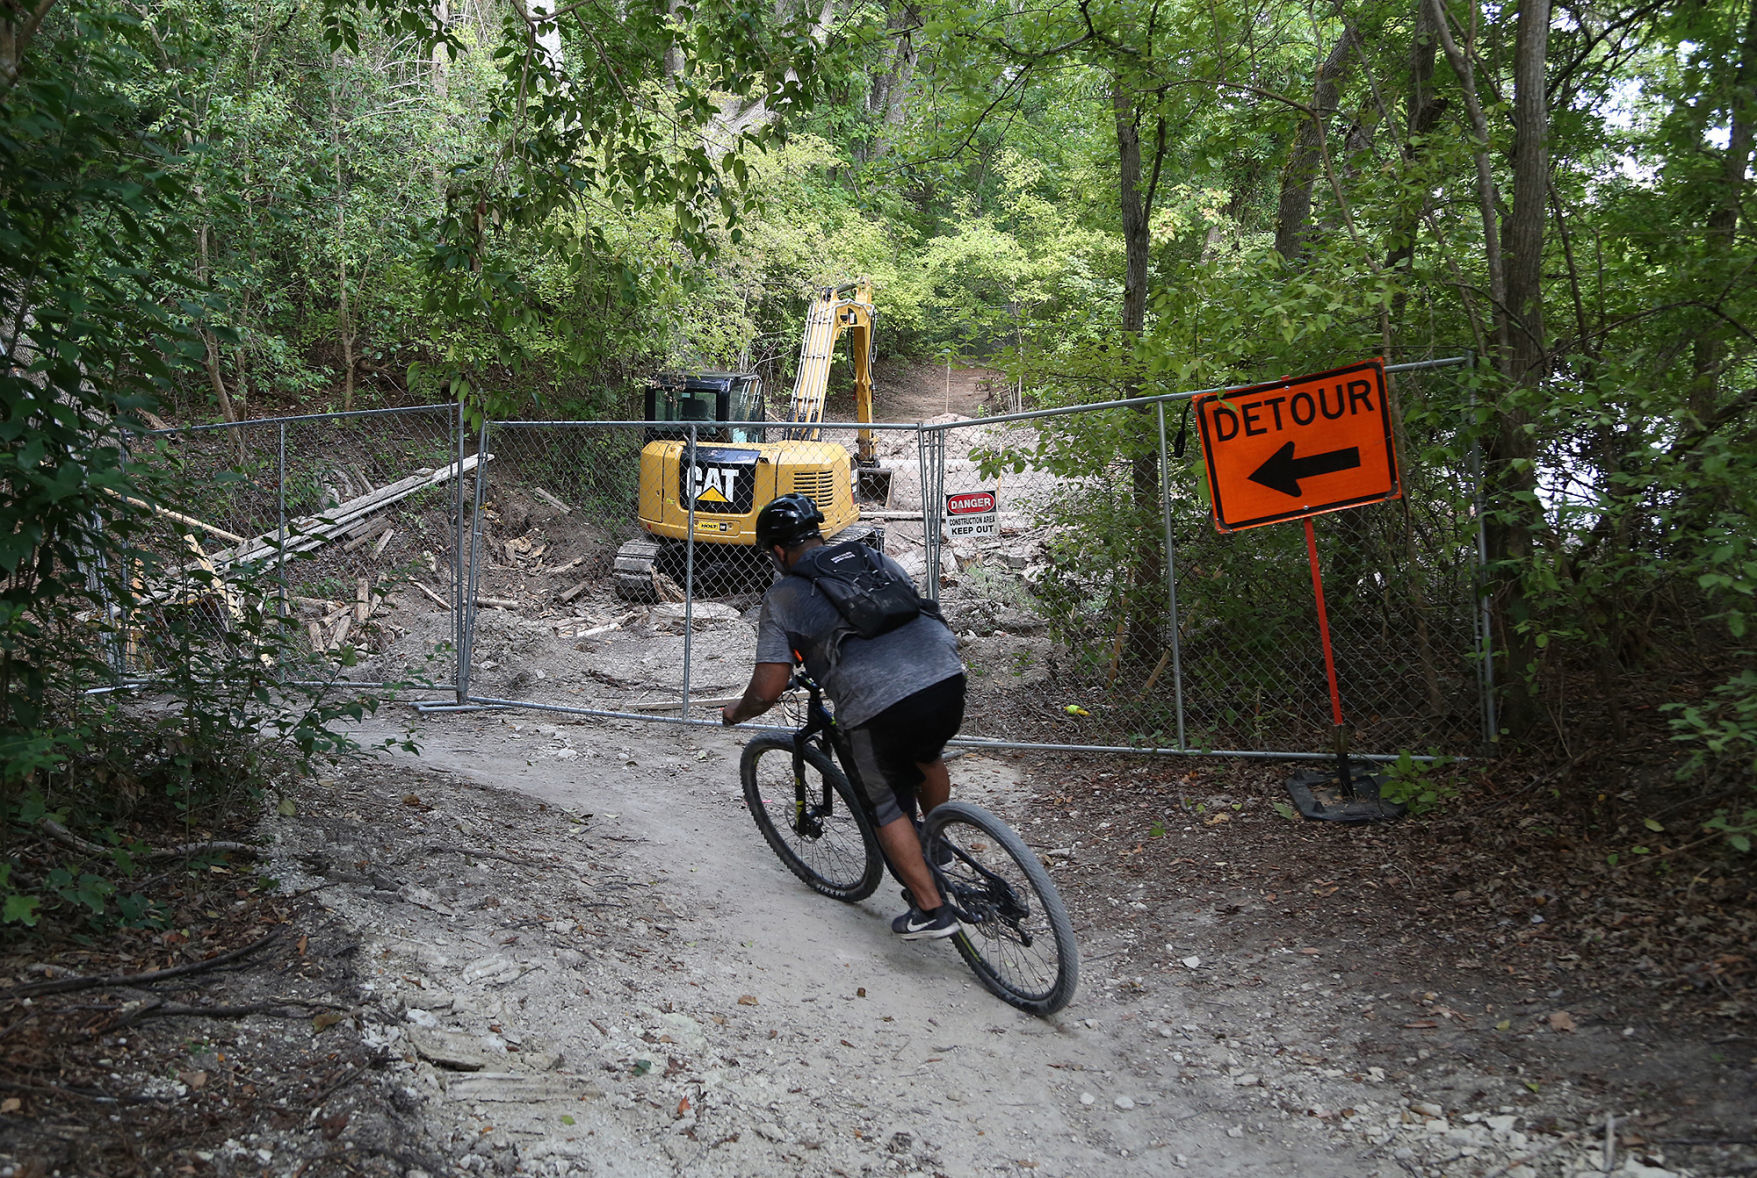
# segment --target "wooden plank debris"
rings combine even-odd
[[[452,606],[426,585],[418,580],[409,582],[418,590],[424,594],[443,610],[450,611]]]
[[[533,494],[537,497],[565,514],[570,514],[572,508],[553,494],[541,488],[533,488]]]
[[[425,470],[342,503],[316,515],[300,517],[289,522],[284,551],[290,554],[314,549],[335,539],[352,539],[368,529],[377,535],[376,521],[371,519],[378,511],[409,496],[473,472],[480,463],[492,461],[492,454],[472,455],[437,470]],[[213,563],[220,569],[243,562],[271,559],[282,550],[279,532],[270,532],[212,555]]]
[[[391,530],[392,522],[388,518],[377,517],[364,524],[343,547],[345,551],[353,551],[367,544],[381,534]]]
[[[680,710],[684,704],[680,698],[667,700],[643,701],[632,702],[624,705],[626,710],[641,712],[659,712]],[[737,695],[704,698],[692,697],[689,702],[691,707],[719,707],[736,702],[743,697]]]
[[[106,488],[109,494],[127,504],[150,511],[159,516],[203,531],[234,543],[245,543],[245,538],[190,516],[160,506],[156,506],[134,497],[124,495],[111,489]]]

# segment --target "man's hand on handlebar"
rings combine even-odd
[[[729,727],[767,711],[786,690],[792,673],[792,665],[777,663],[758,663],[741,699],[734,704],[723,707],[721,715],[722,724]]]

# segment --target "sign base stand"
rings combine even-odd
[[[1310,769],[1297,772],[1287,780],[1286,787],[1296,809],[1308,819],[1354,824],[1394,820],[1406,814],[1407,805],[1382,799],[1380,795],[1381,778],[1364,770],[1369,767],[1358,763],[1344,776],[1335,770]]]

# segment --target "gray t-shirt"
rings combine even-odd
[[[849,632],[835,606],[803,576],[783,575],[766,593],[757,627],[756,662],[792,664],[794,650],[804,658],[806,668],[834,702],[839,725],[850,728],[863,724],[894,704],[924,688],[963,673],[955,636],[945,624],[925,614],[888,633],[867,640]],[[893,559],[883,558],[891,575],[906,579],[908,575]],[[839,656],[831,649],[839,639]]]

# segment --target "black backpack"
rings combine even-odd
[[[870,639],[894,630],[925,613],[941,621],[937,605],[920,597],[909,578],[893,576],[878,553],[860,541],[851,541],[812,550],[796,563],[789,573],[806,578],[834,605],[855,636]]]

